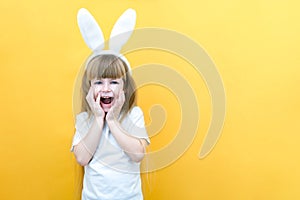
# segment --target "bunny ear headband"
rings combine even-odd
[[[110,35],[109,42],[109,50],[104,50],[105,40],[101,29],[92,15],[85,8],[81,8],[78,12],[77,16],[77,20],[79,28],[84,40],[87,45],[93,52],[92,58],[97,55],[107,54],[111,54],[115,55],[119,57],[126,63],[131,73],[130,65],[128,61],[120,52],[123,45],[127,42],[131,35],[134,29],[136,21],[136,11],[130,8],[125,11],[118,19],[113,28]]]

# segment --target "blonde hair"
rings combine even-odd
[[[90,88],[92,79],[113,78],[111,79],[121,78],[123,79],[124,85],[125,101],[121,111],[121,113],[124,117],[130,109],[136,105],[136,86],[134,81],[126,64],[122,59],[115,55],[111,54],[104,54],[102,55],[98,55],[93,58],[87,62],[85,71],[82,80],[81,92],[82,96],[82,101],[81,112],[88,112],[89,116],[91,115],[91,110],[87,101],[86,97]]]

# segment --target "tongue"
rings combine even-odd
[[[112,100],[111,96],[110,98],[101,98],[101,102],[105,104],[110,104]]]

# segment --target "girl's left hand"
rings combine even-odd
[[[108,121],[117,120],[120,114],[122,108],[125,101],[125,95],[123,89],[119,94],[116,100],[106,115],[106,121]]]

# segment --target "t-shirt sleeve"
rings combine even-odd
[[[140,107],[136,106],[134,107],[133,107],[129,114],[129,116],[125,122],[124,121],[123,126],[127,131],[128,133],[135,137],[145,139],[150,145],[150,141],[148,136],[147,131],[145,127],[144,116],[143,112]]]
[[[75,133],[73,137],[72,145],[70,150],[73,152],[75,146],[84,138],[88,131],[89,130],[88,125],[88,113],[84,112],[83,112],[76,115],[75,128]]]

